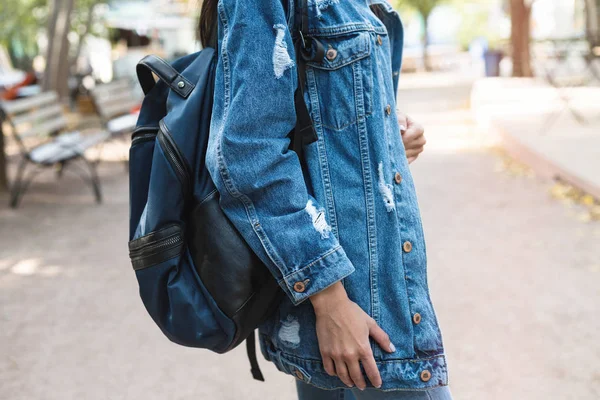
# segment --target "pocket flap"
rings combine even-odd
[[[346,65],[354,61],[364,58],[370,54],[370,32],[359,32],[345,35],[333,36],[320,36],[315,38],[322,43],[325,48],[325,55],[322,61],[318,62],[312,61],[307,62],[307,65],[322,69],[334,70]]]

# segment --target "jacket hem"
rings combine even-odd
[[[425,358],[413,359],[403,359],[376,361],[383,383],[379,390],[385,391],[420,390],[429,390],[434,388],[448,385],[448,377],[446,359],[444,353]],[[324,369],[321,361],[299,357],[285,352],[277,348],[263,335],[259,335],[259,340],[261,351],[265,359],[274,363],[277,369],[304,382],[325,390],[344,389],[349,388],[336,376],[330,376]],[[425,383],[421,378],[421,373],[426,370],[430,372],[430,377]],[[373,387],[366,377],[367,387]]]

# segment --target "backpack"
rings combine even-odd
[[[130,210],[129,255],[138,282],[140,296],[146,309],[156,324],[170,340],[181,345],[208,349],[218,353],[224,353],[234,348],[246,339],[252,374],[256,380],[264,380],[256,359],[254,330],[276,309],[284,294],[273,276],[221,210],[218,193],[205,165],[213,98],[217,51],[209,46],[198,52],[177,59],[170,64],[153,55],[143,58],[136,66],[137,77],[145,95],[131,143],[129,163],[130,179]],[[303,96],[304,59],[322,59],[324,52],[322,44],[307,35],[306,0],[301,0],[302,17],[295,44],[299,77],[295,98],[297,125],[290,133],[290,148],[296,152],[303,163],[302,146],[317,139]]]

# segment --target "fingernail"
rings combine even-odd
[[[400,131],[404,131],[406,130],[406,126],[402,124],[399,125]]]
[[[374,386],[379,389],[380,387],[381,389],[382,384],[378,384],[380,385]]]
[[[390,344],[389,348],[390,352],[395,352],[396,350],[396,349],[393,343],[390,343]]]

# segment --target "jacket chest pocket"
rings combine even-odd
[[[325,46],[325,56],[321,62],[307,62],[307,80],[312,104],[318,104],[318,110],[313,110],[313,117],[317,124],[321,123],[324,128],[339,131],[355,123],[360,119],[371,113],[372,103],[371,99],[373,82],[370,36],[370,32],[356,32],[348,34],[331,36],[318,36],[317,39]]]

